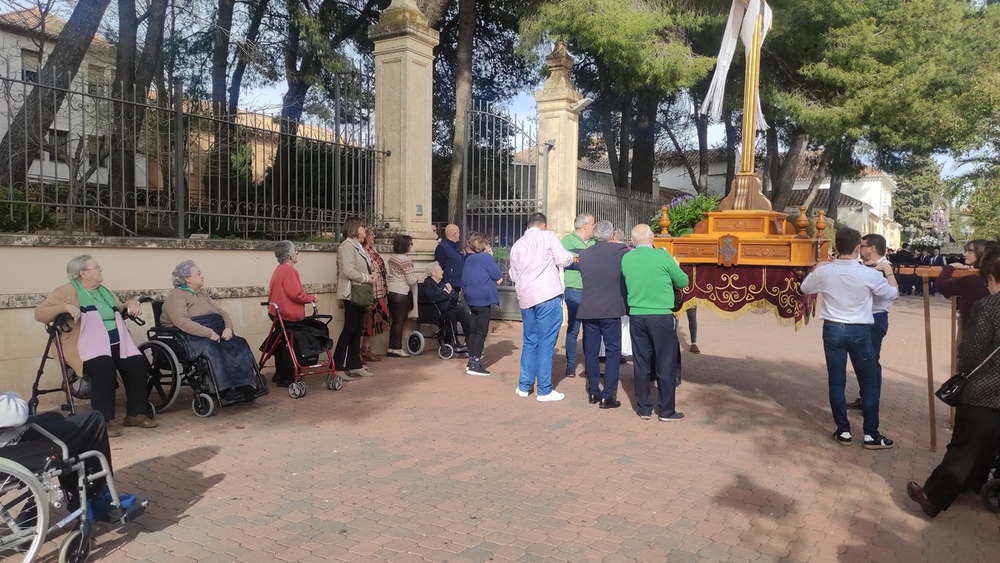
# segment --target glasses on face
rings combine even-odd
[[[85,268],[81,271],[91,271],[93,270],[102,271],[102,267],[98,265],[90,268]]]
[[[860,246],[863,248],[870,248],[874,245],[866,244],[861,244]]]

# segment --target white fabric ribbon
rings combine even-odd
[[[709,90],[701,108],[701,113],[717,121],[721,118],[726,81],[735,51],[738,38],[742,39],[746,58],[750,55],[757,16],[763,13],[763,27],[760,39],[761,46],[773,21],[773,12],[765,0],[749,0],[749,4],[745,9],[742,0],[733,0],[731,9],[717,60],[717,66]],[[759,84],[757,84],[757,130],[767,130],[767,125],[764,119],[759,96]]]

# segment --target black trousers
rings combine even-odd
[[[491,315],[491,306],[470,306],[471,317],[470,318],[470,329],[467,335],[466,341],[468,349],[468,353],[470,357],[481,357],[484,347],[486,337],[488,333]]]
[[[453,301],[453,305],[446,311],[442,314],[445,318],[451,321],[453,327],[458,331],[458,327],[461,326],[461,334],[467,339],[471,331],[470,311],[462,305]],[[457,331],[456,333],[456,342],[460,347],[461,343],[457,338]]]
[[[65,443],[71,457],[87,451],[97,450],[104,454],[111,466],[111,452],[105,422],[101,413],[96,410],[87,413],[64,417],[59,412],[46,412],[29,418],[28,422],[36,424]],[[79,505],[78,497],[79,484],[75,473],[59,476],[61,487],[66,494],[71,508],[75,510]],[[88,473],[93,473],[101,470],[100,463],[95,459],[89,459],[85,461]],[[25,434],[23,440],[48,440],[31,428]],[[92,494],[96,494],[102,490],[107,480],[101,478],[92,483]]]
[[[344,325],[336,345],[334,357],[335,367],[339,371],[362,369],[363,365],[360,353],[361,336],[366,308],[352,304],[349,300],[343,300],[344,310]]]
[[[111,356],[102,356],[85,361],[83,365],[84,373],[90,376],[92,382],[91,397],[91,408],[103,414],[106,422],[116,419],[116,403],[117,373],[121,374],[126,394],[126,414],[130,416],[145,414],[149,408],[149,388],[147,376],[149,365],[145,357],[141,355],[124,358],[118,358],[118,347],[114,345]]]
[[[994,454],[1000,445],[1000,409],[960,404],[956,409],[955,424],[952,437],[942,461],[933,471],[924,485],[924,491],[927,497],[936,508],[946,511],[954,501],[969,485],[981,481],[988,470]]]
[[[676,333],[675,318],[669,315],[648,315],[630,316],[629,325],[632,342],[634,383],[637,408],[640,415],[652,415],[653,407],[650,395],[651,380],[656,377],[659,396],[659,416],[669,416],[675,414],[675,391],[677,384],[676,370],[678,362],[678,342]]]
[[[412,307],[412,299],[410,294],[402,294],[390,292],[387,295],[388,306],[391,319],[389,343],[388,349],[399,350],[403,349],[403,334],[405,322],[409,312]]]

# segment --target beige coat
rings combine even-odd
[[[338,283],[337,294],[340,299],[349,300],[351,295],[351,283],[363,283],[367,284],[371,282],[371,266],[370,258],[361,243],[353,238],[348,238],[340,246],[337,254],[338,276]]]
[[[186,333],[203,338],[211,338],[214,333],[211,329],[192,320],[191,317],[195,317],[208,314],[217,314],[221,316],[227,329],[233,330],[233,324],[229,315],[222,309],[202,290],[193,294],[176,287],[168,295],[164,303],[159,321],[165,326],[175,326]]]
[[[37,322],[49,323],[55,320],[60,313],[68,313],[67,304],[80,308],[80,302],[75,289],[71,282],[57,288],[40,304],[36,307],[34,315]],[[59,333],[65,361],[77,374],[83,374],[83,362],[79,349],[79,341],[81,332],[80,322],[72,323],[73,330]],[[126,306],[115,295],[116,308],[120,310]],[[127,331],[119,337],[131,339]]]

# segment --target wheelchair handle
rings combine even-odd
[[[124,318],[133,322],[138,326],[143,326],[147,323],[144,320],[137,316],[133,316],[128,313],[127,308],[123,308],[120,312]]]
[[[266,307],[270,305],[272,305],[272,303],[267,301],[263,301],[265,302],[260,302],[260,305]],[[275,303],[275,308],[277,308],[277,306]]]
[[[57,332],[70,333],[72,329],[71,321],[72,317],[69,313],[60,313],[51,323],[46,324],[46,332],[51,335]]]
[[[143,297],[139,297],[137,301],[142,304],[145,303],[151,303],[155,301],[153,297],[149,296],[141,296]]]

